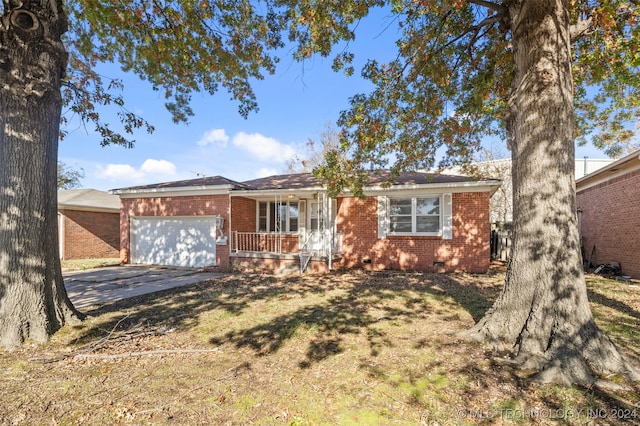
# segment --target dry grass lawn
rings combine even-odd
[[[592,424],[640,424],[638,388],[614,392],[531,384],[514,370],[497,362],[482,346],[462,342],[455,336],[482,316],[500,290],[504,274],[499,269],[487,275],[390,273],[357,272],[285,277],[233,275],[212,281],[93,308],[85,322],[64,328],[45,345],[28,344],[12,352],[0,352],[0,424],[104,424],[309,425]],[[626,352],[640,358],[640,287],[590,276],[589,289],[596,320]]]

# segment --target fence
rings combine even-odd
[[[493,223],[491,226],[490,246],[491,250],[491,260],[498,260],[507,261],[510,255],[512,242],[512,235],[511,224],[499,223]]]

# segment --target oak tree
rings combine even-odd
[[[281,18],[271,11],[271,5],[261,6],[247,0],[191,1],[137,0],[122,2],[103,0],[3,0],[0,11],[0,343],[5,348],[15,348],[27,338],[42,342],[65,323],[82,317],[69,300],[64,286],[58,254],[56,171],[62,107],[80,117],[86,124],[94,125],[104,144],[132,145],[128,134],[141,127],[152,131],[152,125],[126,109],[121,94],[122,82],[102,77],[97,67],[101,63],[117,62],[125,70],[138,74],[164,94],[175,121],[185,121],[193,113],[189,107],[189,95],[195,91],[215,92],[225,88],[236,101],[243,116],[258,108],[249,82],[272,72],[277,59],[268,52],[282,45],[280,33]],[[99,106],[116,105],[122,125],[122,132],[101,118]]]
[[[495,0],[446,1],[420,0],[390,2],[401,30],[396,57],[385,63],[370,61],[362,73],[377,86],[371,93],[356,95],[351,100],[351,109],[342,114],[340,122],[344,129],[342,148],[351,158],[346,167],[334,167],[335,153],[318,172],[337,188],[362,183],[367,166],[389,167],[397,171],[432,167],[437,153],[444,152],[444,165],[466,160],[485,135],[504,135],[511,151],[512,165],[514,239],[503,292],[485,316],[465,336],[511,352],[513,363],[537,373],[536,380],[566,383],[592,384],[605,374],[620,374],[632,380],[640,379],[639,370],[595,324],[589,305],[581,258],[576,213],[574,172],[575,142],[589,141],[614,153],[633,136],[632,127],[640,115],[640,6],[637,1]]]

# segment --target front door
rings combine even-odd
[[[307,226],[308,250],[312,252],[324,252],[324,238],[326,234],[325,231],[325,215],[323,209],[323,203],[315,200],[308,203],[308,210],[307,215],[308,221]]]

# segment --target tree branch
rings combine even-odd
[[[180,354],[191,354],[214,353],[219,351],[219,349],[179,349],[157,350],[141,351],[111,354],[95,354],[89,353],[70,355],[76,359],[118,359],[132,357],[137,357],[155,355]]]
[[[484,0],[470,0],[469,3],[470,3],[490,9],[496,12],[500,15],[504,15],[504,14],[508,13],[508,8],[506,7],[502,4],[498,4],[490,1]]]
[[[572,41],[584,35],[590,28],[593,22],[592,17],[590,17],[579,21],[570,27],[570,37]]]

